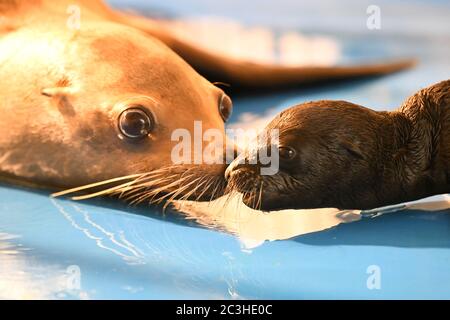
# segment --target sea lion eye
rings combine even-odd
[[[284,159],[285,160],[291,160],[295,157],[297,153],[296,150],[290,147],[279,147],[278,150],[279,150],[279,154],[280,158]]]
[[[232,113],[233,105],[232,100],[225,94],[223,94],[220,99],[219,106],[219,112],[224,122],[226,122],[230,117]]]
[[[135,139],[142,138],[150,134],[154,126],[154,122],[152,117],[145,111],[138,107],[132,107],[122,112],[119,117],[119,130],[124,136],[128,138]]]

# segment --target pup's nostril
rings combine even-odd
[[[233,172],[237,172],[238,170],[242,172],[246,172],[253,171],[255,166],[254,165],[238,163],[239,162],[232,162],[228,167],[225,172],[225,179],[228,181],[230,179]]]
[[[227,182],[230,179],[232,171],[233,171],[234,167],[234,163],[231,163],[227,168],[225,171],[225,178]]]

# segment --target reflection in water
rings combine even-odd
[[[430,203],[408,205],[370,212],[347,211],[342,213],[335,209],[307,210],[289,210],[267,214],[249,209],[242,205],[238,197],[225,203],[223,198],[210,204],[190,202],[176,203],[177,207],[185,212],[184,216],[204,226],[234,234],[241,242],[241,248],[229,236],[205,230],[197,230],[157,219],[127,215],[134,212],[141,214],[141,210],[105,210],[100,207],[64,200],[54,200],[53,205],[56,210],[43,206],[45,215],[40,217],[39,232],[29,235],[28,230],[37,226],[28,224],[30,216],[36,216],[34,211],[28,208],[22,212],[23,216],[18,231],[0,235],[0,298],[31,298],[35,299],[109,297],[105,290],[97,292],[102,286],[120,288],[112,296],[116,297],[124,294],[142,297],[168,296],[167,287],[178,296],[214,297],[219,299],[230,298],[234,299],[271,296],[270,290],[279,283],[285,289],[290,282],[288,275],[277,278],[278,271],[289,270],[294,267],[312,277],[321,275],[312,272],[311,266],[326,261],[333,261],[341,268],[353,270],[352,263],[340,262],[341,253],[328,245],[351,245],[355,256],[364,257],[366,246],[380,245],[384,247],[371,250],[380,259],[379,252],[396,252],[414,260],[400,260],[408,262],[415,261],[413,255],[425,253],[415,248],[421,246],[442,248],[448,239],[448,229],[436,227],[436,223],[448,221],[443,218],[428,224],[423,220],[427,214],[423,213],[419,220],[388,213],[410,207],[432,210],[449,207],[449,200]],[[86,264],[81,263],[82,281],[82,290],[72,291],[67,289],[66,272],[70,261],[82,261],[87,258]],[[303,282],[292,278],[293,286],[289,288],[298,294]],[[391,247],[398,245],[398,239],[411,250],[397,251]],[[48,252],[48,241],[58,242],[57,246]],[[143,208],[147,215],[159,214],[151,208]],[[269,243],[265,241],[285,239],[295,237],[292,241],[280,241]],[[395,224],[383,218],[398,216]],[[51,199],[39,196],[43,203],[50,203]],[[20,242],[25,243],[30,250],[20,248]],[[50,231],[53,227],[61,232],[55,235]],[[324,250],[315,250],[314,246],[322,245]],[[8,234],[23,234],[23,239]],[[308,236],[294,237],[298,235],[313,232]],[[274,267],[268,263],[285,263]],[[325,232],[314,232],[338,226]],[[326,252],[331,254],[330,260],[326,256]],[[430,214],[430,220],[437,216]],[[42,239],[36,242],[35,236]]]
[[[182,214],[188,220],[192,220],[204,227],[226,232],[234,235],[240,240],[243,252],[262,245],[266,241],[271,241],[288,239],[298,236],[325,230],[346,223],[358,221],[362,218],[376,218],[382,215],[403,210],[418,210],[437,211],[450,208],[450,197],[445,195],[437,196],[424,200],[365,211],[355,210],[341,210],[334,208],[326,208],[302,210],[284,210],[273,212],[263,212],[249,208],[242,203],[242,196],[231,197],[225,196],[211,202],[173,201],[174,208]],[[148,261],[147,249],[152,249],[152,256],[161,256],[161,250],[147,246],[151,245],[145,241],[134,243],[126,238],[127,234],[120,230],[111,231],[103,224],[92,217],[85,207],[76,203],[51,199],[52,203],[61,215],[76,229],[80,231],[100,248],[116,255],[131,265],[145,265]],[[133,240],[140,240],[134,235]],[[191,263],[188,257],[186,263]],[[144,244],[146,248],[140,248]],[[232,283],[228,284],[232,287]]]
[[[51,199],[51,203],[55,206],[65,219],[67,219],[74,228],[81,231],[90,239],[94,240],[97,246],[102,249],[109,251],[118,256],[130,264],[145,264],[145,257],[141,250],[127,240],[124,233],[119,231],[116,233],[106,230],[106,228],[95,222],[88,212],[77,205],[73,203],[69,203],[65,202],[66,205],[63,206],[63,202],[59,202],[55,199]]]
[[[323,230],[337,225],[341,223],[356,221],[360,219],[361,215],[359,210],[349,211],[341,211],[337,209],[331,208],[304,210],[285,210],[269,213],[265,213],[251,209],[242,204],[241,197],[239,196],[230,199],[223,197],[210,203],[194,202],[190,201],[176,202],[175,205],[178,210],[186,214],[187,219],[193,219],[202,225],[226,231],[236,235],[241,240],[244,247],[248,249],[256,247],[260,245],[266,241],[281,240],[304,234]]]
[[[415,201],[387,206],[380,208],[369,210],[362,211],[363,215],[373,217],[393,212],[404,210],[408,210],[431,211],[429,212],[438,211],[442,211],[450,208],[450,195],[446,194],[442,194],[421,199]]]
[[[226,264],[227,276],[223,278],[228,287],[228,293],[231,299],[235,300],[244,299],[239,294],[237,290],[239,280],[245,276],[240,272],[239,266],[235,264],[235,258],[232,252],[225,251],[221,254],[226,258]]]
[[[418,210],[435,211],[445,210],[449,208],[450,208],[450,196],[448,195],[442,195],[442,200],[438,201],[430,202],[424,202],[416,203],[409,205],[409,208]]]
[[[219,263],[220,268],[215,270],[219,275],[212,280],[203,269],[211,255],[205,254],[200,245],[195,247],[195,253],[191,247],[186,245],[173,235],[167,232],[165,227],[160,228],[156,231],[146,228],[144,223],[142,230],[138,228],[130,228],[121,220],[121,226],[125,231],[117,230],[117,225],[109,227],[108,223],[118,218],[110,212],[103,214],[97,210],[83,204],[65,200],[50,199],[51,203],[68,223],[77,230],[105,253],[111,253],[127,263],[131,269],[127,269],[131,273],[139,274],[139,270],[145,270],[146,274],[144,282],[123,285],[121,289],[132,294],[141,294],[141,292],[148,291],[150,285],[157,286],[161,279],[167,279],[170,286],[183,292],[192,292],[192,290],[209,291],[212,298],[223,299],[239,299],[244,298],[238,291],[238,283],[246,278],[241,270],[240,263],[234,257],[232,252],[225,251],[216,255],[223,257],[224,264]],[[180,273],[172,268],[180,263],[189,271]],[[225,283],[226,291],[222,290]],[[103,253],[97,252],[99,256]]]
[[[190,19],[188,18],[166,22],[178,37],[213,53],[237,59],[266,64],[278,64],[288,66],[328,66],[336,64],[340,56],[340,48],[336,41],[329,37],[320,36],[308,37],[296,32],[278,34],[266,27],[246,27],[235,21],[224,18],[203,16]]]
[[[20,237],[0,232],[0,299],[63,299],[68,298],[87,299],[89,294],[79,289],[69,289],[67,283],[68,279],[66,270],[56,265],[43,265],[31,257],[28,253],[30,251],[15,243]]]
[[[221,230],[234,234],[241,240],[244,249],[251,249],[261,245],[266,241],[282,240],[331,228],[343,223],[358,221],[363,217],[370,218],[376,218],[383,215],[408,209],[409,210],[441,211],[450,208],[450,198],[447,194],[433,197],[427,200],[423,200],[366,211],[354,210],[340,210],[333,208],[327,208],[303,210],[285,210],[265,213],[251,209],[242,204],[240,196],[230,199],[223,197],[210,203],[195,202],[189,201],[175,202],[176,209],[184,213],[187,219],[191,219],[204,226]]]

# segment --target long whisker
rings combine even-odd
[[[209,202],[212,202],[215,197],[215,196],[219,189],[220,186],[221,188],[221,181],[217,178],[215,178],[214,184],[215,182],[215,187],[212,192],[211,195]]]
[[[153,186],[160,185],[162,182],[169,181],[177,175],[172,175],[172,176],[161,178],[147,182],[135,185],[133,184],[122,190],[119,190],[120,194],[120,197],[127,197],[128,199],[132,199],[133,197],[132,195],[137,192],[147,189]]]
[[[71,197],[71,199],[77,201],[90,199],[104,195],[110,194],[115,191],[128,186],[134,182],[130,182],[123,184],[107,189],[97,192],[85,195]]]
[[[157,203],[159,203],[166,198],[171,195],[172,195],[166,202],[164,206],[164,209],[181,193],[188,189],[192,184],[196,183],[199,179],[197,179],[186,185],[181,187],[180,189],[176,190],[173,191],[168,194],[165,195],[157,200]]]
[[[201,199],[201,198],[207,191],[211,186],[211,183],[214,178],[212,177],[211,177],[207,180],[206,181],[206,185],[203,190],[195,199],[195,201],[197,201]]]
[[[258,200],[256,206],[257,209],[260,210],[262,203],[262,199],[263,183],[265,182],[261,181],[260,185],[259,192]]]
[[[181,197],[180,201],[183,201],[189,199],[191,195],[195,193],[198,188],[198,184],[196,187],[189,192],[184,195]],[[197,182],[201,180],[202,179],[201,177],[196,179],[195,178],[194,182]]]
[[[231,200],[234,196],[236,196],[237,193],[233,189],[229,189],[228,194],[227,192],[227,196],[225,200],[225,206],[228,206]]]
[[[198,181],[204,180],[203,179],[203,177],[199,177],[201,178],[198,178],[188,184],[187,186],[189,186],[196,183]],[[165,195],[157,200],[157,203],[159,203],[170,195],[171,194],[166,194],[168,195]],[[195,192],[198,188],[200,186],[206,182],[204,182],[202,183],[197,185],[193,190]],[[178,192],[178,190],[175,191]],[[173,193],[172,191],[171,193]]]
[[[254,187],[250,193],[254,196],[253,197],[252,204],[253,208],[256,208],[257,200],[257,189],[255,188]]]
[[[193,175],[189,175],[188,177],[181,178],[176,181],[175,182],[157,189],[155,195],[149,200],[153,203],[159,203],[168,196],[179,190],[177,189],[167,194],[163,195],[155,200],[155,197],[163,191],[172,187],[176,185],[181,185],[184,181],[189,180],[192,176]],[[184,190],[189,186],[193,184],[201,178],[197,178],[186,185],[180,187]]]
[[[153,203],[158,202],[154,200],[156,196],[160,194],[162,192],[172,187],[173,185],[180,184],[191,177],[190,175],[188,178],[179,179],[172,183],[168,185],[163,186],[153,190],[147,191],[149,190],[145,190],[130,198],[135,198],[132,202],[132,204],[135,204],[140,203],[151,197],[151,198],[148,203]],[[173,191],[175,192],[179,189],[177,189]],[[184,190],[188,187],[184,188],[182,189]]]
[[[165,190],[165,188],[163,187],[159,187],[156,189],[152,189],[141,187],[139,191],[140,192],[135,193],[125,199],[128,201],[130,201],[130,205],[135,205],[143,202],[150,198],[152,198],[147,202],[152,203],[153,203],[153,199],[159,194]]]
[[[130,175],[125,177],[121,177],[99,182],[65,191],[59,193],[55,196],[59,196],[77,192],[99,186],[128,179],[137,178],[132,181],[109,188],[93,193],[85,195],[72,197],[71,199],[77,201],[81,200],[85,200],[104,195],[110,194],[114,194],[117,192],[121,193],[126,191],[131,186],[137,182],[146,179],[151,179],[163,173],[164,172],[153,172],[145,173]]]
[[[181,187],[177,190],[174,190],[177,192],[172,192],[173,194],[167,201],[167,205],[171,202],[173,201],[183,192],[189,187],[190,187],[191,183],[190,183],[186,185]]]
[[[226,190],[226,186],[225,182],[221,180],[219,176],[198,172],[198,168],[186,168],[182,166],[168,166],[153,171],[114,178],[85,185],[54,193],[51,197],[58,197],[76,194],[70,199],[75,200],[85,200],[101,196],[112,195],[131,202],[130,204],[136,204],[144,201],[148,201],[152,204],[158,204],[164,201],[164,209],[176,199],[182,201],[192,198],[196,202],[208,193],[210,203],[215,198],[217,194],[221,194]]]
[[[135,174],[127,176],[119,177],[90,184],[58,192],[51,194],[51,197],[55,198],[58,197],[70,194],[92,188],[115,182],[123,181],[124,180],[131,179],[142,176],[142,174]]]

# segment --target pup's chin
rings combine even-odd
[[[251,192],[253,193],[248,193],[244,194],[242,199],[244,204],[248,207],[252,209],[257,210],[264,211],[264,212],[280,210],[279,205],[280,204],[276,202],[278,201],[273,200],[269,193],[264,193],[264,191],[261,195],[261,199],[259,199],[259,193],[255,193]]]
[[[300,203],[295,196],[292,196],[288,194],[281,196],[279,194],[270,192],[264,192],[261,194],[261,198],[258,202],[259,194],[251,192],[252,193],[244,193],[242,200],[244,204],[248,207],[252,209],[261,211],[266,212],[271,212],[285,210],[297,210],[322,208],[326,207],[317,203],[309,202],[305,200]]]

